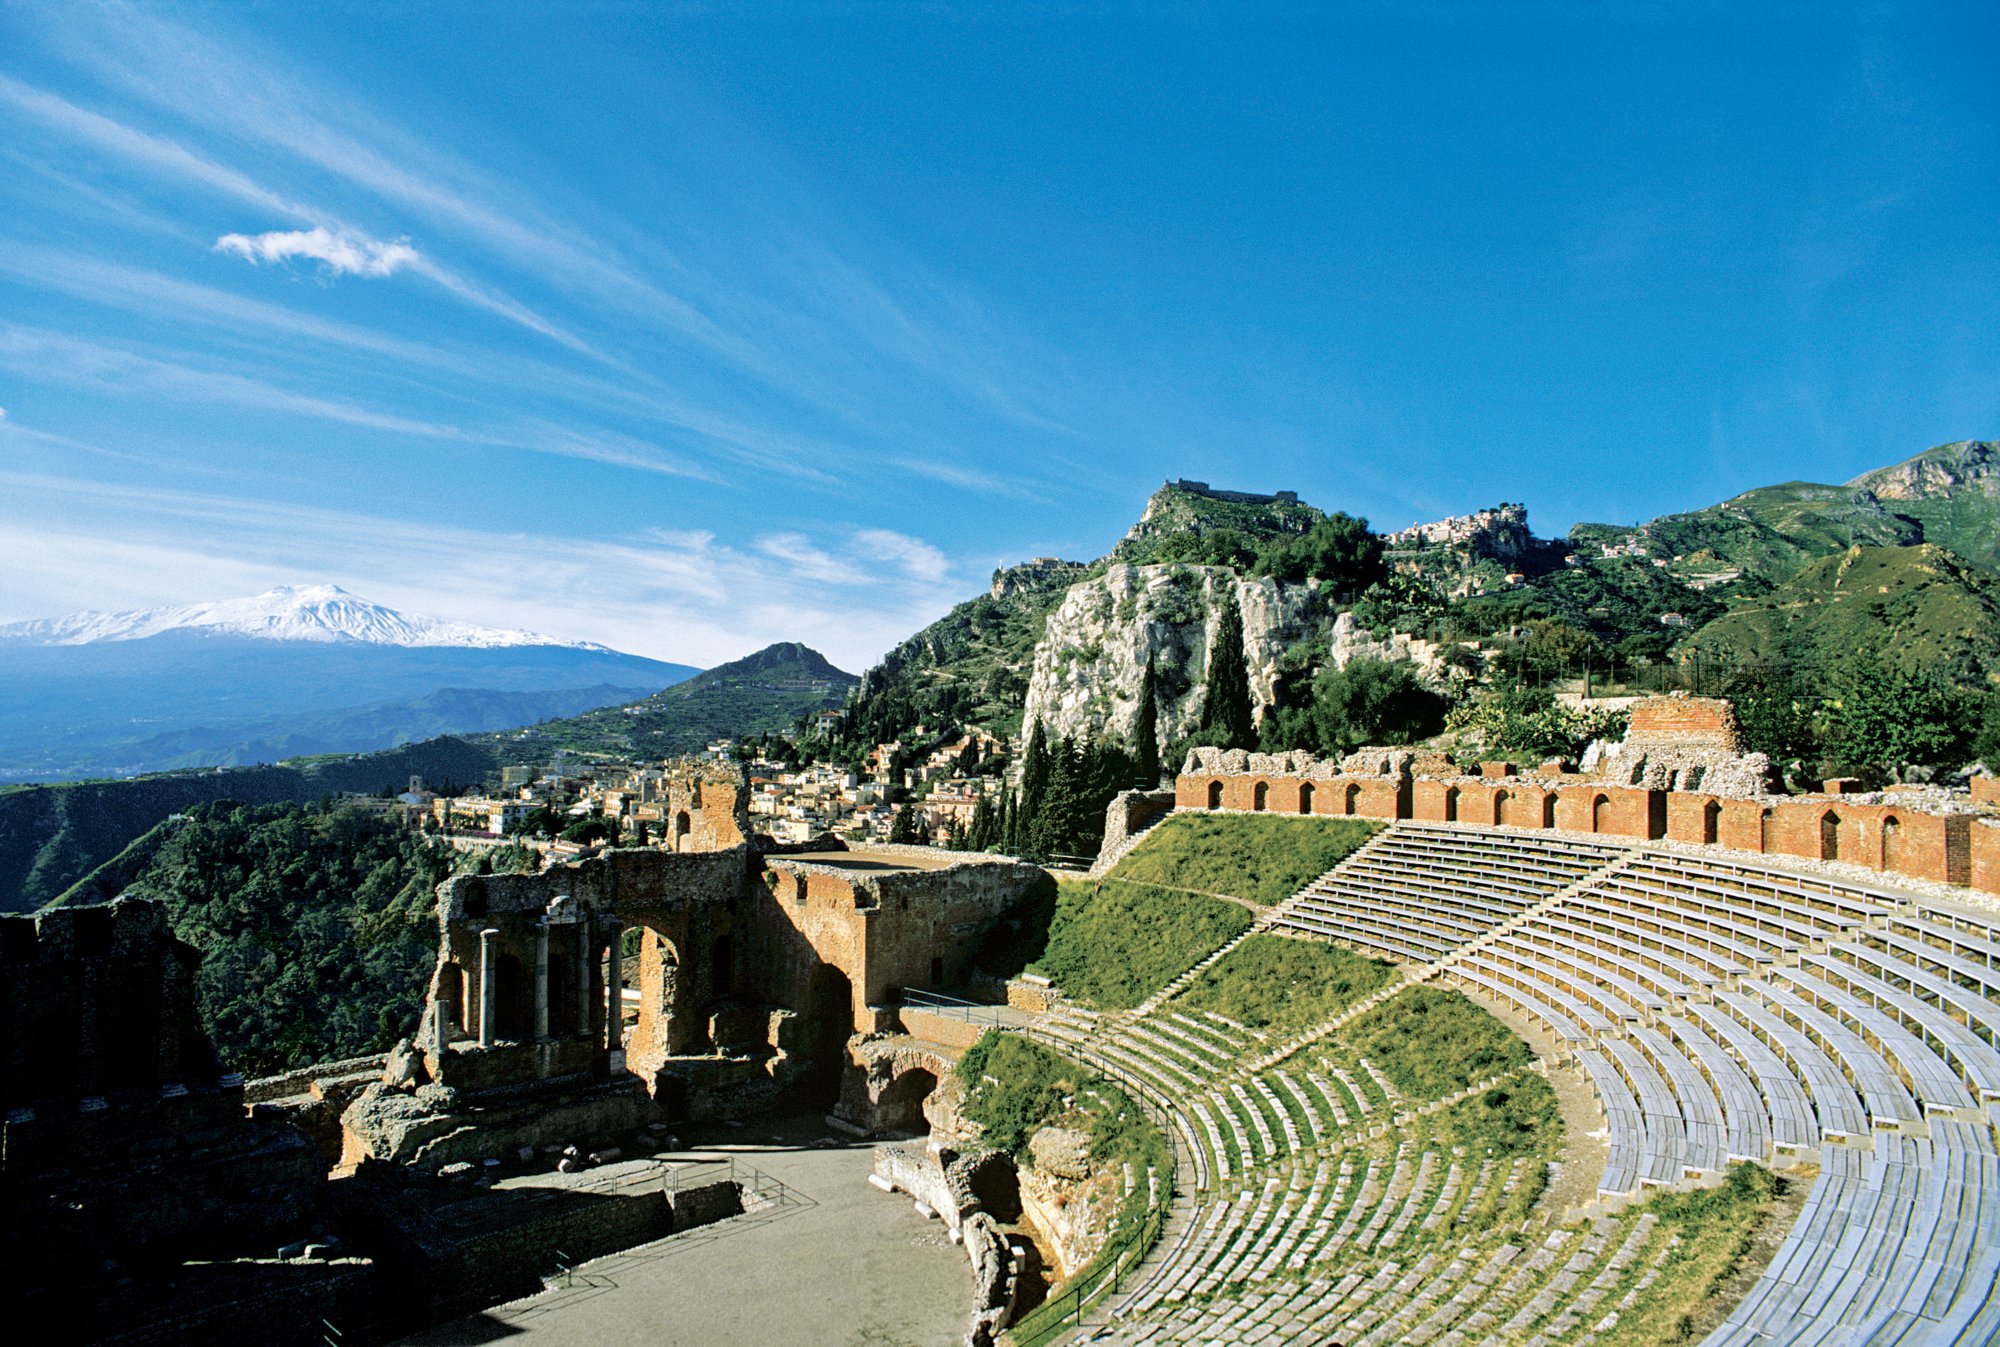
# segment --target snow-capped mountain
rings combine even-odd
[[[498,649],[537,646],[558,647],[609,653],[608,647],[584,642],[564,641],[522,630],[502,630],[398,612],[330,585],[280,586],[259,595],[165,608],[106,613],[90,611],[61,617],[0,625],[0,639],[46,646],[71,646],[146,639],[179,630],[283,641],[350,642],[410,648]]]
[[[437,734],[498,730],[641,698],[698,672],[691,667],[634,656],[598,645],[404,614],[327,585],[278,588],[253,597],[136,612],[92,613],[0,626],[0,783],[144,772],[185,766],[246,764],[302,754],[367,751]]]

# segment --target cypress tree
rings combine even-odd
[[[1021,785],[1016,801],[1015,821],[1017,854],[1036,850],[1040,836],[1039,821],[1043,814],[1044,798],[1048,790],[1054,766],[1041,723],[1037,720],[1031,727],[1024,755]]]
[[[1232,589],[1212,622],[1206,680],[1207,692],[1198,729],[1202,743],[1229,749],[1250,749],[1256,743],[1241,626],[1241,617]]]
[[[1158,722],[1156,677],[1153,657],[1149,653],[1144,667],[1138,695],[1138,705],[1134,731],[1134,743],[1137,764],[1134,776],[1137,785],[1148,790],[1157,785],[1162,775],[1158,741]]]

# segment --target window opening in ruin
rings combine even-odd
[[[1897,869],[1903,860],[1903,846],[1901,838],[1902,826],[1900,822],[1894,815],[1885,817],[1882,828],[1882,863],[1884,869]]]
[[[1361,787],[1356,784],[1350,784],[1345,787],[1343,803],[1343,815],[1352,816],[1358,812],[1358,800]]]
[[[691,832],[691,819],[689,813],[684,810],[677,813],[674,820],[672,847],[677,852],[687,849],[685,843]]]
[[[1609,799],[1600,793],[1592,797],[1591,810],[1591,832],[1604,832],[1610,820]]]
[[[713,996],[719,1000],[733,995],[733,980],[734,958],[733,936],[726,933],[717,937],[711,947],[711,987]]]
[[[496,961],[496,1006],[495,1033],[500,1040],[521,1041],[530,1037],[533,1011],[532,981],[520,959],[510,954],[500,954]]]
[[[1308,815],[1312,813],[1315,788],[1311,782],[1307,782],[1301,785],[1300,791],[1298,812],[1302,815]]]
[[[1268,802],[1269,787],[1267,783],[1259,781],[1255,786],[1253,800],[1253,810],[1261,812],[1266,810]]]
[[[1552,829],[1556,827],[1557,819],[1556,807],[1558,798],[1553,794],[1544,794],[1541,803],[1541,827]]]
[[[1455,786],[1447,789],[1444,796],[1444,821],[1455,822],[1458,816],[1458,809],[1459,791]]]
[[[1839,817],[1830,811],[1823,815],[1820,824],[1820,859],[1825,860],[1840,860]]]
[[[1703,818],[1701,839],[1704,843],[1713,844],[1718,841],[1719,831],[1719,820],[1721,809],[1718,801],[1710,800],[1703,806]]]
[[[465,1018],[467,1002],[465,970],[456,961],[446,961],[441,965],[437,978],[437,986],[447,1024],[457,1032],[469,1032]]]
[[[1208,789],[1208,809],[1213,810],[1218,810],[1222,807],[1223,787],[1221,781],[1212,781]]]

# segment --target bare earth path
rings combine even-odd
[[[728,1153],[799,1192],[806,1201],[711,1225],[580,1266],[572,1286],[496,1308],[406,1341],[424,1347],[457,1347],[498,1342],[595,1347],[935,1347],[961,1342],[969,1317],[972,1283],[966,1258],[946,1238],[942,1225],[919,1216],[908,1198],[881,1193],[866,1182],[873,1163],[870,1145],[812,1146],[828,1132],[815,1116],[779,1121],[754,1121],[740,1128],[684,1129],[683,1143],[708,1155]]]

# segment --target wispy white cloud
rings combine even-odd
[[[733,658],[775,640],[804,640],[850,670],[864,668],[897,641],[945,611],[954,596],[900,568],[872,572],[842,549],[858,549],[860,534],[817,537],[802,533],[760,539],[746,550],[718,541],[713,533],[651,530],[626,537],[571,538],[475,529],[457,523],[397,520],[277,501],[144,488],[0,470],[0,621],[51,615],[66,609],[138,607],[250,592],[273,584],[327,579],[391,605],[492,625],[512,623],[566,638],[595,640],[641,654],[705,664]],[[777,554],[820,559],[815,567],[772,566]]]
[[[919,539],[887,529],[861,529],[854,536],[854,546],[862,556],[871,560],[893,564],[913,579],[933,583],[944,581],[949,572],[949,564],[944,554],[937,548]]]
[[[252,263],[280,263],[299,258],[317,261],[324,276],[353,275],[371,278],[386,278],[402,267],[419,262],[420,254],[405,238],[385,243],[354,232],[338,232],[322,226],[306,230],[271,231],[255,235],[228,232],[215,240],[214,251],[244,258]]]

